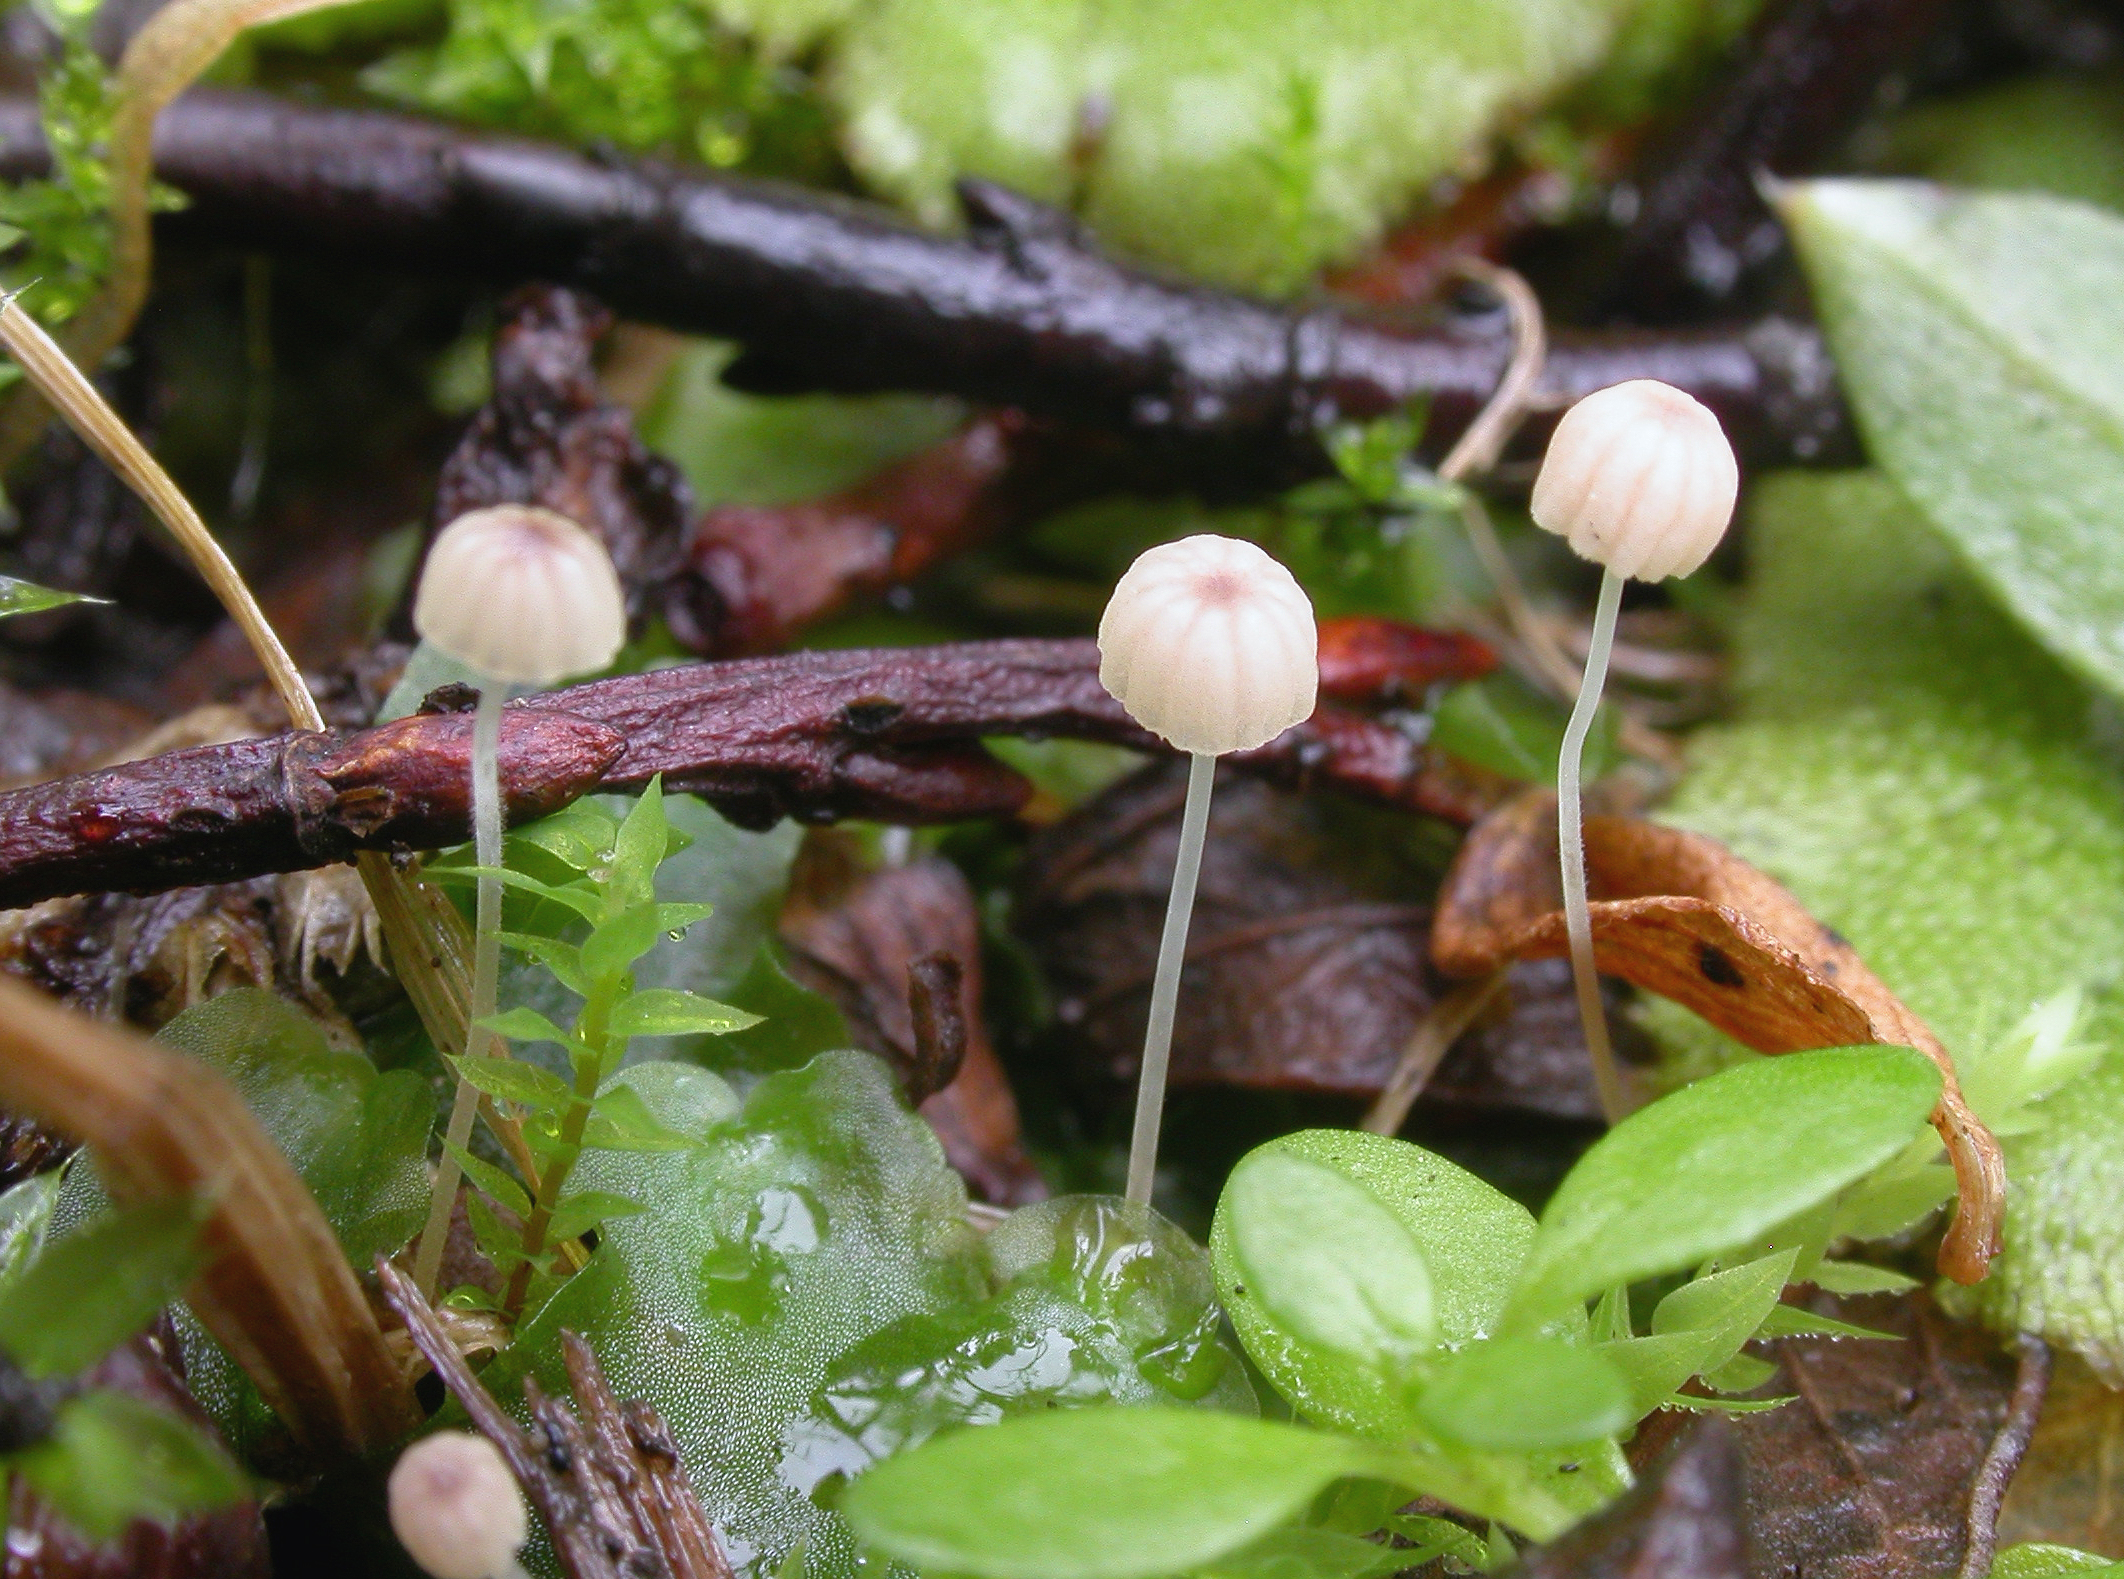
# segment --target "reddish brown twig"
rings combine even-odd
[[[731,1569],[688,1479],[674,1438],[650,1405],[616,1400],[591,1347],[572,1331],[561,1335],[575,1411],[527,1379],[524,1397],[538,1437],[520,1427],[480,1383],[408,1276],[381,1258],[376,1267],[387,1300],[403,1319],[413,1343],[482,1433],[498,1447],[548,1529],[563,1570],[571,1579],[627,1579],[649,1573],[674,1579],[731,1579]]]
[[[984,735],[1063,736],[1162,750],[1100,686],[1092,642],[1019,640],[871,651],[827,651],[676,667],[569,688],[510,706],[501,751],[504,800],[514,818],[545,813],[594,788],[637,789],[659,774],[670,788],[700,793],[744,825],[765,827],[784,815],[817,822],[851,815],[914,824],[1012,814],[1030,793],[1024,781],[979,748]],[[431,848],[464,840],[470,720],[463,714],[423,714],[364,732],[286,735],[194,749],[0,795],[0,907],[89,890],[154,891],[331,864],[355,851]],[[1316,783],[1465,824],[1499,799],[1503,782],[1440,757],[1391,725],[1327,707],[1240,763],[1285,782]]]

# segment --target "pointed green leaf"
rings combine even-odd
[[[545,1016],[528,1007],[519,1006],[479,1020],[481,1027],[512,1041],[537,1042],[550,1042],[570,1047],[578,1045],[574,1037]],[[459,1063],[470,1062],[482,1066],[499,1063],[514,1063],[518,1061],[499,1059],[460,1059]],[[469,1072],[467,1078],[475,1078]]]
[[[502,944],[535,959],[570,991],[586,996],[590,989],[590,980],[582,966],[580,947],[560,939],[510,931],[501,931],[496,934]]]
[[[9,576],[0,575],[0,620],[11,616],[35,613],[79,602],[101,603],[107,600],[78,593],[55,590]]]
[[[452,1061],[460,1077],[485,1095],[521,1104],[535,1111],[550,1112],[566,1108],[574,1099],[569,1087],[549,1071],[525,1061],[507,1057],[461,1056]],[[542,1033],[533,1034],[520,1030],[503,1030],[501,1022],[518,1015],[534,1021],[544,1018],[521,1008],[506,1016],[495,1016],[479,1022],[487,1028],[519,1040],[566,1040],[564,1036]]]
[[[16,1456],[13,1466],[75,1526],[95,1540],[110,1540],[137,1518],[169,1523],[185,1515],[227,1505],[250,1492],[242,1472],[200,1427],[135,1397],[98,1389],[71,1400],[60,1409],[53,1438]]]
[[[1922,1286],[1919,1280],[1898,1272],[1861,1263],[1844,1261],[1823,1261],[1814,1268],[1809,1280],[1827,1291],[1845,1295],[1904,1292]]]
[[[1763,1338],[1802,1336],[1826,1336],[1894,1341],[1900,1341],[1898,1335],[1821,1315],[1793,1305],[1777,1304],[1765,1317],[1756,1335]]]
[[[669,826],[664,811],[660,776],[650,781],[621,825],[614,843],[610,874],[604,885],[612,909],[648,903],[654,896],[653,875],[667,853]]]
[[[493,877],[505,886],[562,904],[593,923],[603,915],[603,906],[599,895],[585,884],[551,884],[505,867],[459,866],[432,864],[424,869],[426,875],[442,882],[471,883],[482,877]]]
[[[541,849],[578,873],[588,873],[610,857],[620,824],[593,798],[584,798],[549,816],[511,830],[507,839]]]
[[[608,1024],[614,1036],[709,1034],[727,1034],[759,1023],[761,1016],[688,992],[674,989],[646,989],[631,994],[614,1007]]]
[[[522,1185],[501,1169],[462,1147],[445,1142],[445,1149],[457,1162],[466,1177],[495,1202],[515,1213],[520,1219],[528,1216],[532,1208],[531,1199]]]
[[[548,1232],[549,1243],[575,1238],[613,1218],[637,1215],[647,1210],[643,1203],[618,1192],[598,1190],[583,1190],[563,1198],[556,1208]]]
[[[1779,1224],[1825,1201],[1908,1146],[1937,1099],[1942,1077],[1928,1058],[1908,1048],[1869,1046],[1788,1054],[1734,1067],[1672,1094],[1627,1117],[1598,1141],[1560,1185],[1545,1209],[1507,1314],[1515,1330],[1526,1330],[1608,1287],[1684,1268],[1748,1245]]]

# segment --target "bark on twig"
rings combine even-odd
[[[590,1346],[572,1331],[561,1334],[575,1408],[545,1394],[533,1380],[525,1383],[526,1401],[537,1435],[522,1429],[481,1384],[411,1280],[386,1260],[376,1266],[387,1299],[404,1321],[414,1344],[481,1432],[498,1447],[546,1525],[564,1573],[573,1579],[731,1579],[730,1567],[687,1476],[675,1440],[656,1412],[646,1403],[616,1400]]]
[[[2047,1397],[2052,1370],[2052,1353],[2040,1335],[2021,1333],[2018,1339],[2019,1359],[2008,1415],[1987,1453],[1971,1489],[1967,1528],[1967,1546],[1956,1579],[1984,1579],[1991,1571],[1998,1544],[1998,1520],[2006,1492],[2028,1449]]]
[[[27,1112],[91,1146],[104,1184],[118,1202],[197,1197],[214,1203],[202,1237],[208,1261],[186,1293],[193,1310],[246,1372],[300,1446],[324,1456],[363,1456],[390,1446],[415,1424],[419,1413],[332,1230],[303,1184],[227,1080],[206,1067],[130,1033],[57,1007],[28,987],[0,977],[0,1105]]]
[[[879,212],[762,183],[463,130],[396,114],[308,106],[255,94],[197,92],[177,101],[158,123],[156,173],[193,199],[173,225],[218,242],[519,282],[538,278],[584,288],[629,317],[738,340],[748,347],[728,381],[758,391],[922,389],[1152,439],[1195,474],[1271,485],[1329,469],[1317,435],[1324,421],[1375,417],[1427,396],[1434,436],[1446,440],[1468,422],[1495,386],[1510,350],[1504,339],[1392,333],[1323,308],[1288,309],[1119,266],[1093,250],[1068,217],[988,183],[963,183],[970,235],[961,240],[920,233]],[[1745,447],[1765,459],[1812,456],[1848,426],[1814,332],[1775,321],[1691,336],[1558,338],[1537,403],[1545,410],[1627,377],[1660,377],[1706,400]],[[49,166],[31,99],[0,101],[0,177],[35,177]]]
[[[1030,793],[1026,782],[979,747],[984,735],[1065,736],[1164,751],[1100,686],[1093,642],[1010,640],[923,648],[825,652],[682,666],[583,685],[515,703],[506,711],[500,763],[506,810],[517,819],[547,813],[595,788],[635,790],[660,773],[668,788],[703,794],[737,822],[761,828],[786,815],[813,822],[853,816],[912,824],[1012,814]],[[0,908],[91,890],[148,891],[328,865],[358,850],[430,849],[466,839],[469,716],[424,713],[367,731],[285,735],[184,751],[0,794]],[[1497,801],[1504,781],[1455,764],[1388,724],[1324,705],[1311,719],[1237,762],[1283,782],[1316,783],[1465,825]]]

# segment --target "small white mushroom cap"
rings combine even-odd
[[[497,1579],[516,1572],[515,1555],[528,1536],[527,1514],[517,1483],[495,1446],[485,1436],[447,1430],[421,1439],[402,1451],[388,1479],[389,1518],[398,1539],[417,1564],[436,1579]]]
[[[497,682],[544,686],[609,665],[625,637],[624,597],[608,552],[592,534],[565,516],[535,506],[501,505],[468,512],[450,523],[437,537],[427,555],[413,611],[414,626],[427,642]]]
[[[1733,451],[1712,411],[1686,393],[1656,380],[1632,380],[1597,391],[1568,409],[1554,432],[1532,493],[1531,512],[1536,524],[1567,539],[1574,552],[1631,579],[1654,580],[1691,573],[1707,559],[1730,523],[1738,490],[1738,467]]]
[[[1121,578],[1104,612],[1098,632],[1101,682],[1138,723],[1185,752],[1215,755],[1258,747],[1312,714],[1318,685],[1317,627],[1310,601],[1289,571],[1252,542],[1202,533],[1143,552]]]

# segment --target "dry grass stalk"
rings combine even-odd
[[[189,1197],[213,1202],[203,1241],[209,1260],[186,1294],[196,1314],[243,1368],[300,1445],[322,1455],[366,1455],[390,1446],[417,1423],[420,1413],[333,1232],[306,1188],[231,1085],[216,1072],[134,1034],[58,1007],[29,988],[0,976],[0,1106],[18,1109],[88,1144],[112,1198],[122,1203]]]

